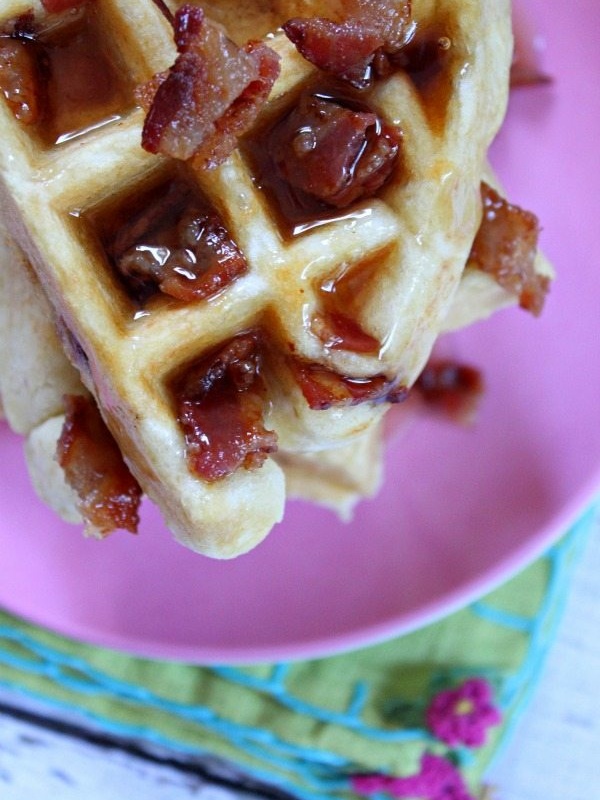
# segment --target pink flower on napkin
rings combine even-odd
[[[488,728],[499,723],[502,715],[492,702],[492,689],[489,683],[481,678],[471,678],[455,688],[439,692],[432,700],[426,711],[426,718],[429,729],[441,740],[450,746],[465,745],[472,747],[481,747],[485,742]]]
[[[359,794],[367,795],[379,792],[384,792],[396,798],[422,798],[422,800],[475,800],[469,792],[460,773],[451,761],[443,757],[430,753],[425,753],[421,759],[420,772],[412,776],[404,777],[396,777],[379,774],[365,775],[357,775],[352,778],[352,789]]]

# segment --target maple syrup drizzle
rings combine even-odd
[[[447,110],[452,91],[452,71],[449,62],[456,57],[456,52],[451,24],[442,22],[421,28],[417,28],[414,36],[408,44],[393,56],[393,66],[406,72],[417,90],[423,98],[426,116],[434,131],[441,132],[445,123]]]
[[[319,338],[327,349],[343,349],[362,354],[375,355],[381,351],[381,344],[378,339],[366,332],[359,322],[362,308],[369,288],[377,279],[376,273],[389,257],[393,246],[388,245],[348,268],[342,270],[337,274],[321,282],[316,288],[320,307],[310,322],[311,332]]]
[[[93,3],[87,2],[76,8],[51,15],[39,24],[31,14],[14,21],[10,33],[0,35],[0,87],[16,118],[29,128],[47,146],[60,144],[117,119],[134,105],[133,84],[116,51],[106,40],[106,30]],[[15,97],[24,92],[33,99],[37,113],[27,116],[15,107]],[[12,55],[17,47],[17,57]]]

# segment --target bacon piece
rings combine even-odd
[[[377,63],[400,50],[408,39],[410,31],[411,9],[410,0],[343,0],[343,19],[337,21],[325,18],[292,18],[283,25],[283,29],[302,56],[323,71],[345,80],[357,88],[365,88],[371,83],[377,68]]]
[[[135,533],[139,522],[139,507],[142,491],[127,467],[116,443],[102,419],[95,403],[87,397],[71,395],[64,397],[66,409],[65,421],[57,448],[57,460],[64,471],[67,482],[76,492],[79,498],[79,509],[86,523],[96,534],[104,536],[117,529],[123,529]]]
[[[432,359],[426,366],[415,383],[413,393],[419,397],[428,411],[432,411],[461,424],[466,424],[472,420],[484,390],[483,380],[480,371],[473,367],[453,361]]]
[[[306,362],[299,359],[289,359],[291,370],[310,408],[314,410],[325,410],[335,406],[352,406],[365,402],[382,403],[380,402],[397,403],[404,401],[408,396],[408,389],[383,375],[361,378],[354,378],[341,375],[318,363]]]
[[[24,39],[1,36],[0,41],[0,90],[3,94],[9,107],[16,119],[27,125],[32,125],[38,122],[41,114],[40,81],[39,71],[36,57],[31,44]]]
[[[213,482],[229,475],[239,468],[255,469],[261,466],[269,454],[277,450],[277,437],[274,432],[266,430],[263,423],[264,396],[265,390],[262,375],[262,356],[259,335],[255,332],[248,332],[233,339],[216,353],[204,359],[190,370],[175,390],[178,419],[183,429],[186,441],[188,461],[193,472],[206,481]]]
[[[335,99],[308,92],[303,94],[295,108],[272,129],[268,142],[269,153],[279,177],[295,189],[312,196],[332,207],[343,208],[360,198],[372,196],[387,181],[395,166],[399,151],[399,138],[395,131],[383,123],[374,112],[350,108]]]
[[[203,10],[199,7],[186,4],[179,9],[174,18],[175,40],[179,55],[172,68],[139,90],[137,97],[147,110],[142,136],[142,146],[151,153],[159,153],[185,161],[193,159],[195,165],[211,169],[222,163],[236,147],[237,139],[253,124],[279,73],[279,56],[261,42],[250,42],[242,49],[231,41],[220,26],[205,18]]]
[[[354,320],[346,315],[339,312],[332,311],[315,315],[311,321],[310,328],[311,332],[321,340],[324,346],[329,349],[341,349],[364,354],[373,354],[378,352],[381,346],[378,340],[369,334]]]
[[[484,181],[481,186],[483,208],[483,215],[481,224],[473,244],[468,264],[493,276],[500,286],[518,297],[520,306],[537,316],[541,313],[550,283],[549,277],[538,274],[535,269],[535,260],[539,230],[538,220],[533,214],[509,203]]]
[[[191,302],[212,297],[247,271],[247,263],[243,255],[216,213],[200,205],[189,190],[179,182],[173,182],[165,194],[158,198],[120,229],[111,249],[114,263],[134,291],[143,299],[148,293],[148,287],[157,286],[163,293],[185,302]]]

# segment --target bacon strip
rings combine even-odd
[[[136,533],[139,522],[139,507],[142,491],[139,485],[126,466],[119,448],[102,419],[95,403],[89,398],[77,395],[69,395],[64,398],[66,409],[65,421],[57,448],[57,460],[64,471],[67,482],[76,492],[79,498],[79,509],[86,523],[96,533],[105,536],[118,528]]]
[[[277,450],[277,437],[274,432],[266,430],[263,423],[264,385],[261,375],[262,359],[259,337],[256,332],[249,332],[236,337],[211,357],[204,359],[186,374],[181,384],[175,387],[175,394],[178,418],[186,439],[188,461],[193,472],[206,481],[213,482],[229,475],[239,468],[254,469],[260,467],[269,454]]]
[[[477,268],[493,276],[500,286],[518,297],[520,306],[537,316],[541,313],[550,283],[549,278],[537,273],[535,269],[535,260],[539,230],[538,220],[533,214],[509,203],[484,181],[481,186],[483,213],[481,225],[474,241],[469,259],[469,266]]]
[[[151,153],[158,153],[186,161],[192,159],[197,166],[210,169],[222,163],[236,147],[238,137],[248,130],[256,118],[279,73],[279,56],[261,42],[250,42],[242,49],[231,41],[220,26],[205,18],[202,8],[186,4],[179,9],[174,18],[175,40],[179,55],[173,67],[166,73],[156,76],[150,83],[140,87],[136,96],[147,112],[142,134],[142,146]]]
[[[342,79],[359,88],[366,88],[372,81],[377,62],[397,52],[406,42],[410,31],[411,9],[410,0],[343,0],[343,19],[337,21],[326,18],[294,18],[283,24],[283,29],[302,56],[323,71]]]
[[[314,410],[325,410],[335,406],[351,406],[366,402],[382,403],[380,402],[397,403],[404,401],[408,396],[408,389],[383,375],[361,378],[354,378],[341,375],[318,363],[306,362],[299,359],[290,359],[290,368],[310,408]]]
[[[353,109],[333,98],[307,92],[302,95],[294,109],[273,128],[268,139],[269,153],[279,177],[294,188],[336,208],[346,207],[358,199],[371,196],[387,181],[395,166],[399,151],[399,136],[372,111],[363,109]]]

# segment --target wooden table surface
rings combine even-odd
[[[577,568],[566,612],[540,682],[511,739],[497,758],[489,774],[489,782],[495,788],[491,796],[500,800],[594,800],[600,796],[597,777],[600,747],[600,524],[597,524]],[[242,797],[251,800],[268,797],[270,793],[240,783],[237,776],[222,772],[218,781],[209,780],[199,767],[177,763],[169,754],[159,753],[147,756],[122,748],[107,738],[98,738],[72,726],[69,720],[48,720],[46,709],[24,706],[14,695],[0,694],[0,800],[199,800],[235,800]]]

